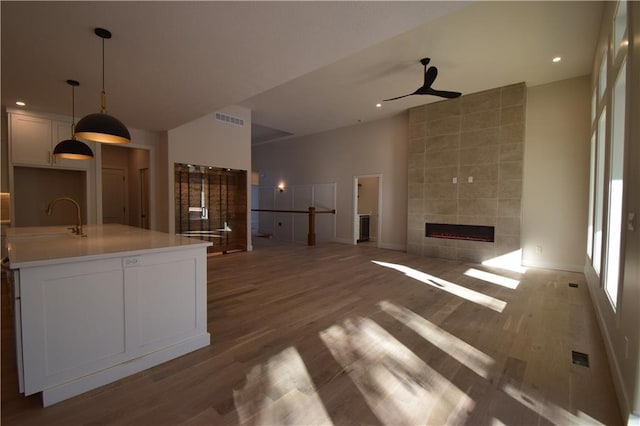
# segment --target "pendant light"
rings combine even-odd
[[[92,114],[86,116],[79,121],[76,127],[76,137],[97,142],[115,144],[129,143],[131,138],[128,130],[124,124],[114,117],[107,114],[106,105],[106,95],[104,87],[104,39],[110,39],[112,35],[110,31],[102,28],[96,28],[94,31],[96,35],[102,39],[102,80],[101,103],[101,112]]]
[[[89,146],[82,142],[75,139],[74,129],[75,125],[75,100],[74,91],[75,87],[79,86],[79,82],[74,80],[67,80],[66,82],[72,87],[72,112],[71,139],[63,140],[57,144],[53,152],[53,157],[60,158],[78,160],[88,160],[93,158],[93,153]]]

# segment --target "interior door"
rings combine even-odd
[[[127,177],[125,171],[121,169],[117,169],[103,168],[102,175],[103,211],[103,224],[116,223],[127,225]]]
[[[149,169],[145,168],[140,170],[140,194],[141,198],[140,211],[140,227],[142,228],[149,229]]]

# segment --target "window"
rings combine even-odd
[[[592,95],[591,110],[591,123],[592,127],[594,125],[594,121],[596,117],[597,105],[597,101],[596,96],[597,94],[595,90],[594,90]]]
[[[617,54],[622,46],[624,46],[628,43],[625,35],[627,27],[627,1],[619,1],[618,3],[614,20],[613,31],[613,44],[614,54],[613,58],[616,58]]]
[[[595,192],[594,227],[593,255],[592,264],[595,271],[600,277],[602,255],[602,236],[603,214],[604,182],[604,175],[605,169],[604,164],[606,140],[606,108],[604,108],[598,121],[598,127],[596,145],[596,159]]]
[[[611,126],[611,146],[609,184],[609,199],[607,216],[608,226],[607,251],[606,256],[604,282],[605,291],[615,310],[617,299],[621,249],[622,225],[624,155],[625,125],[626,58],[622,64],[614,86],[612,95]]]
[[[606,50],[602,56],[600,67],[598,83],[598,97],[600,101],[602,101],[607,85],[607,53]]]
[[[590,171],[589,176],[591,177],[589,183],[588,226],[587,254],[589,259],[593,260],[593,249],[594,213],[594,181],[593,177],[595,173],[596,155],[596,135],[594,131],[591,139],[590,162]]]

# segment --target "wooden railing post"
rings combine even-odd
[[[308,230],[308,246],[315,246],[315,238],[316,240],[315,231],[315,207],[309,207]]]
[[[287,213],[308,213],[308,246],[315,246],[316,241],[315,226],[315,218],[316,214],[336,214],[336,209],[328,210],[324,210],[316,211],[316,207],[309,207],[308,210],[286,210],[264,209],[253,209],[250,211],[257,212],[264,212]]]

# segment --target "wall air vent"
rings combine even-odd
[[[215,113],[215,119],[222,122],[229,124],[231,124],[242,127],[244,126],[244,120],[227,114],[221,113]]]
[[[589,358],[588,354],[583,353],[575,351],[572,350],[572,363],[578,365],[586,367],[589,367]]]

